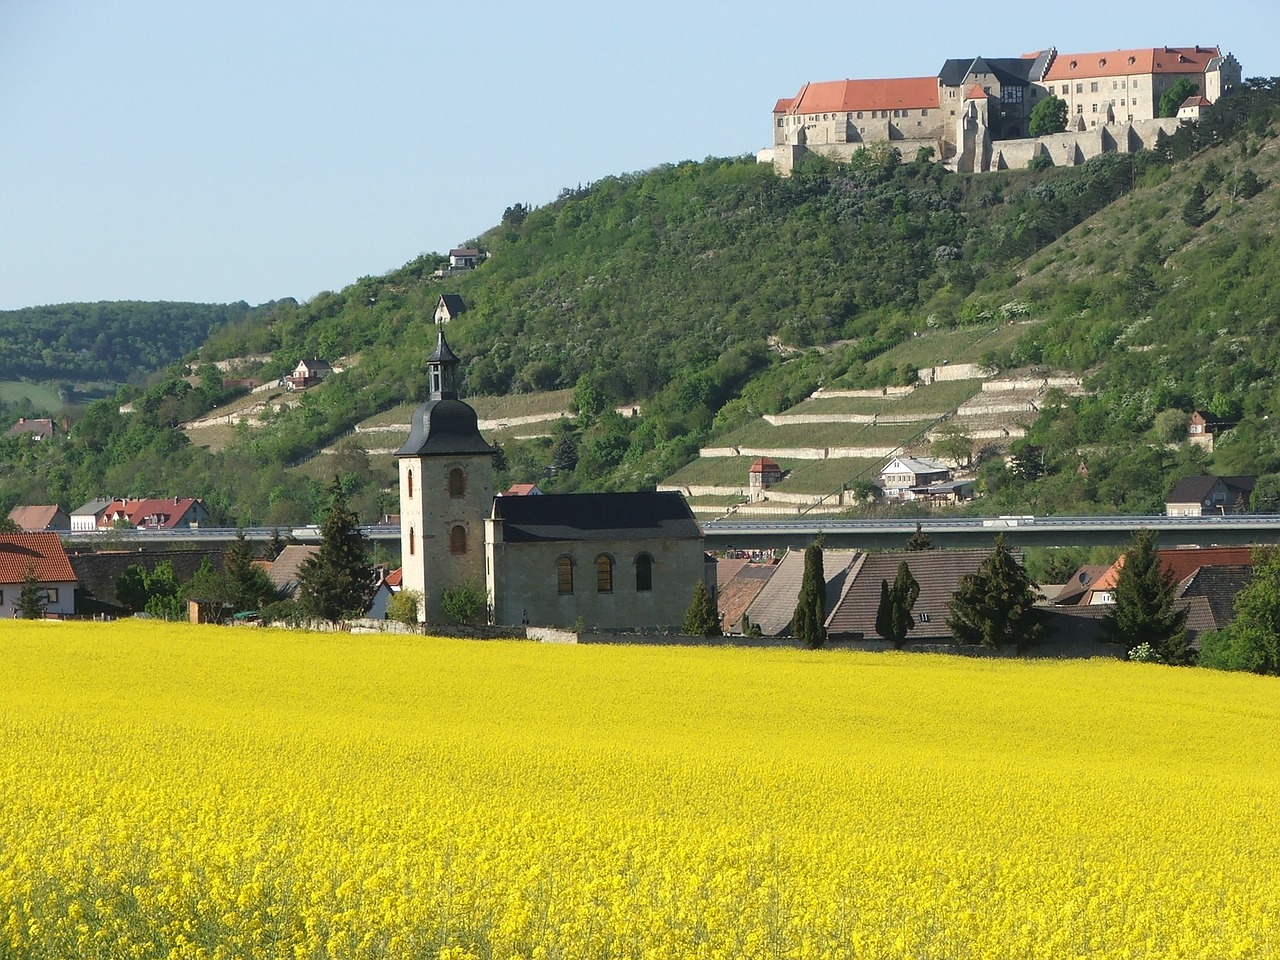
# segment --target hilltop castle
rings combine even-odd
[[[1038,156],[1047,156],[1056,165],[1075,165],[1104,152],[1128,152],[1153,147],[1184,119],[1197,119],[1200,107],[1211,104],[1241,81],[1241,66],[1231,53],[1224,56],[1219,48],[1195,45],[1061,55],[1054,47],[1016,58],[949,59],[936,76],[892,79],[831,81],[805,84],[795,97],[780,99],[773,110],[773,146],[760,152],[758,160],[772,162],[784,175],[808,151],[844,160],[869,143],[888,141],[909,158],[921,147],[933,148],[935,157],[960,173],[1024,167]],[[1030,139],[1028,127],[1032,109],[1051,95],[1067,102],[1068,121],[1065,133]],[[1158,117],[1160,98],[1184,77],[1198,89],[1173,118]]]

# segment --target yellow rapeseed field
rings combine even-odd
[[[1000,662],[917,655],[568,646],[292,633],[135,623],[105,625],[4,622],[0,636],[0,957],[72,958],[704,958],[1209,958],[1280,957],[1280,684],[1271,679],[1113,662]]]

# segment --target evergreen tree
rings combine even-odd
[[[881,595],[875,623],[877,633],[896,647],[901,647],[908,633],[914,626],[912,610],[920,592],[919,584],[912,575],[906,561],[901,561],[892,588],[886,580],[882,580]]]
[[[313,617],[334,621],[362,615],[367,608],[375,586],[373,569],[366,555],[365,538],[361,532],[355,514],[348,509],[340,483],[335,477],[329,486],[330,507],[320,529],[320,544],[318,552],[303,562],[299,569],[299,602],[304,612]]]
[[[1039,640],[1043,632],[1043,625],[1036,620],[1034,609],[1035,595],[1033,582],[1008,548],[1004,535],[996,537],[995,549],[976,573],[963,577],[948,605],[951,613],[947,624],[960,644],[979,644],[992,648],[1015,643],[1021,650]]]
[[[1207,199],[1207,194],[1203,185],[1198,181],[1193,187],[1191,193],[1182,210],[1182,219],[1188,226],[1199,227],[1207,221],[1209,214],[1206,207]]]
[[[921,523],[917,523],[915,531],[907,541],[905,545],[905,549],[912,552],[923,551],[933,549],[932,539],[923,531]]]
[[[1189,660],[1185,627],[1186,610],[1174,610],[1176,584],[1173,574],[1163,566],[1159,556],[1155,531],[1140,528],[1133,536],[1130,547],[1125,551],[1114,591],[1114,608],[1103,621],[1104,629],[1111,640],[1131,650],[1145,642],[1151,647],[1163,663],[1182,664]]]
[[[35,572],[34,564],[29,563],[21,586],[17,607],[18,615],[25,619],[42,619],[45,615],[47,604],[47,595]]]
[[[254,565],[255,556],[252,546],[247,540],[242,530],[238,529],[236,539],[224,557],[224,566],[227,598],[237,612],[259,609],[263,605],[278,599],[278,594],[268,575],[261,567]]]
[[[693,596],[684,618],[682,632],[688,636],[714,637],[722,635],[718,613],[704,582],[699,580],[695,586]]]
[[[792,633],[811,649],[821,648],[826,640],[825,619],[826,585],[823,563],[822,539],[820,535],[806,550],[804,557],[804,573],[796,607],[793,616]]]

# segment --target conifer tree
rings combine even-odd
[[[822,647],[827,638],[825,627],[826,584],[823,566],[823,554],[822,539],[820,535],[805,551],[803,580],[793,616],[792,633],[811,649]]]
[[[43,619],[47,608],[47,595],[36,574],[33,563],[29,563],[21,586],[17,607],[19,616],[25,619]]]
[[[299,567],[299,602],[304,612],[311,616],[333,621],[362,615],[369,605],[375,585],[373,569],[367,558],[364,537],[359,528],[356,516],[348,509],[340,483],[335,476],[329,488],[330,507],[321,527],[319,551]]]
[[[1143,643],[1148,644],[1164,664],[1184,664],[1189,659],[1185,629],[1186,610],[1174,610],[1176,584],[1172,573],[1164,568],[1159,556],[1155,531],[1142,528],[1134,533],[1130,546],[1125,552],[1113,594],[1114,607],[1102,624],[1111,640],[1131,650]]]
[[[886,580],[882,580],[881,595],[875,623],[877,633],[896,647],[900,647],[915,624],[911,613],[920,591],[919,584],[912,575],[906,561],[901,561],[892,588]]]
[[[1044,630],[1034,614],[1034,583],[1008,548],[1002,534],[996,538],[995,549],[976,573],[964,576],[948,605],[951,612],[948,625],[958,643],[984,646],[992,648],[1013,643],[1023,649],[1040,639]]]
[[[923,551],[933,549],[933,544],[931,538],[922,530],[922,525],[918,522],[914,533],[907,540],[905,546],[906,550],[914,552]]]
[[[700,636],[705,637],[720,636],[722,632],[717,611],[704,582],[700,579],[695,586],[691,603],[686,612],[681,631],[687,636]]]

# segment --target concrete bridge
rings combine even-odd
[[[761,549],[805,546],[821,533],[827,546],[835,548],[901,549],[919,524],[937,548],[988,547],[999,533],[1014,547],[1038,547],[1124,545],[1138,528],[1149,528],[1157,532],[1161,546],[1280,544],[1280,514],[1241,514],[1207,517],[1126,516],[1092,517],[1017,517],[871,520],[846,520],[817,517],[794,520],[751,521],[745,520],[717,520],[702,522],[708,550]],[[204,528],[169,531],[125,530],[59,533],[67,546],[96,546],[100,548],[175,548],[181,545],[224,542],[235,539],[236,528]],[[294,542],[319,543],[319,526],[246,528],[245,537],[255,542],[268,541],[275,535]],[[383,542],[399,542],[400,526],[391,524],[371,524],[360,528],[368,539]]]

